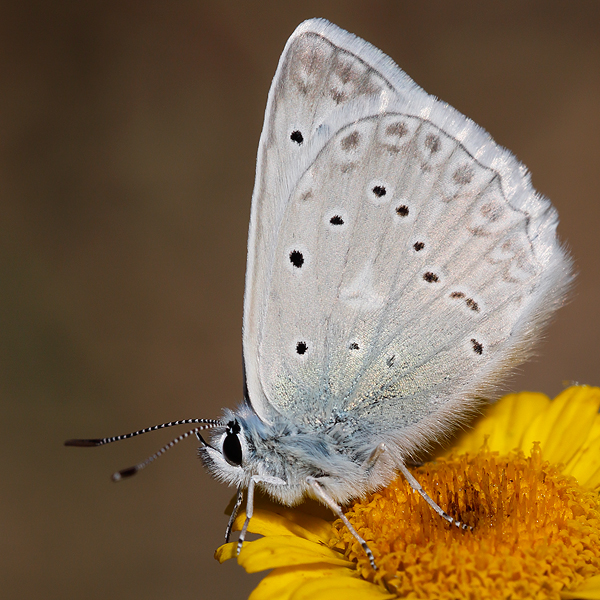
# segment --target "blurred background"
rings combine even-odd
[[[3,2],[0,11],[0,552],[0,594],[7,599],[245,598],[261,576],[248,576],[235,563],[219,566],[212,558],[226,528],[225,508],[233,492],[212,480],[200,467],[194,441],[188,440],[135,479],[112,485],[109,475],[146,457],[178,432],[171,430],[100,449],[64,448],[64,439],[119,434],[145,426],[188,417],[218,417],[222,406],[236,406],[242,393],[241,328],[247,230],[257,148],[268,89],[286,39],[303,19],[320,15],[366,39],[391,56],[420,85],[474,119],[530,168],[536,188],[551,198],[561,214],[560,235],[569,245],[580,273],[571,303],[558,313],[535,362],[528,363],[506,388],[559,393],[565,380],[599,385],[600,291],[600,5],[597,1],[410,2],[390,1],[271,1],[259,2]]]

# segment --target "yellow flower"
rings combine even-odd
[[[374,553],[379,571],[372,570],[364,552],[340,521],[333,522],[272,504],[270,510],[257,508],[248,529],[265,537],[245,543],[237,561],[249,572],[274,569],[252,593],[250,600],[326,600],[380,599],[401,597],[448,599],[463,598],[482,599],[511,598],[600,599],[600,388],[574,385],[552,401],[541,393],[509,394],[496,403],[472,431],[461,437],[449,454],[414,470],[416,477],[430,495],[452,516],[472,526],[472,531],[461,531],[442,520],[402,478],[348,508],[346,515]],[[235,557],[235,542],[220,547],[215,555],[220,562]],[[239,530],[245,517],[242,513],[235,522]]]

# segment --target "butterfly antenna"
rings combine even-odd
[[[146,428],[126,434],[112,437],[92,439],[73,439],[65,441],[65,446],[84,447],[95,447],[122,440],[127,439],[153,431],[169,427],[186,424],[206,424],[207,427],[197,428],[199,430],[222,425],[221,421],[209,419],[185,419],[172,422],[165,423]]]
[[[199,440],[206,445],[207,445],[199,434],[200,431],[219,426],[223,426],[223,423],[216,421],[212,421],[212,422],[201,427],[197,427],[179,436],[171,441],[145,460],[137,465],[121,470],[112,475],[112,481],[118,481],[124,478],[133,476],[139,471],[149,465],[178,443],[191,435],[196,434]]]

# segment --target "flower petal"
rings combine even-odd
[[[214,555],[215,559],[221,563],[221,564],[226,561],[237,557],[237,542],[231,542],[225,544],[221,546],[216,550]]]
[[[374,584],[358,578],[333,573],[329,576],[310,578],[297,587],[289,596],[280,596],[274,594],[270,596],[264,595],[255,597],[253,592],[249,600],[269,600],[282,598],[292,600],[390,600],[396,598],[396,594],[390,594]]]
[[[584,446],[578,453],[578,460],[570,463],[568,468],[564,472],[576,478],[580,485],[589,489],[595,489],[600,487],[600,437]]]
[[[295,535],[314,542],[328,542],[332,524],[322,519],[278,506],[274,506],[271,510],[255,509],[248,527],[249,532],[266,536],[281,535]],[[245,512],[241,512],[237,517],[233,526],[233,531],[240,531],[247,516]]]
[[[290,508],[277,504],[271,510],[277,514],[291,522],[303,530],[307,530],[321,541],[326,543],[330,540],[332,523],[335,519],[332,513],[324,505],[311,501],[306,501],[305,503],[294,508]],[[329,516],[329,520],[316,516],[310,514],[306,512],[315,506],[320,511],[326,512]],[[289,531],[295,531],[293,528]],[[308,536],[307,539],[312,539]]]
[[[320,544],[301,538],[288,535],[282,536],[272,536],[245,543],[238,557],[238,563],[248,572],[254,572],[286,566],[305,565],[323,563],[348,567],[354,567],[353,563],[345,559],[342,554]]]
[[[587,438],[582,442],[581,446],[565,466],[564,473],[575,477],[582,486],[592,489],[600,486],[600,414],[595,414],[593,419],[591,428],[588,433]],[[598,394],[598,388],[587,388],[587,390],[593,394]]]
[[[548,397],[540,393],[523,392],[516,394],[508,394],[487,409],[486,416],[477,422],[474,429],[461,437],[451,451],[455,455],[470,453],[477,453],[486,442],[490,451],[497,451],[502,455],[516,448],[522,448],[521,442],[527,428],[535,417],[544,412],[549,406],[551,402]]]
[[[534,442],[540,442],[544,458],[550,462],[566,464],[575,454],[587,437],[592,427],[600,405],[600,388],[594,388],[587,386],[574,386],[565,390],[554,399],[547,410],[539,414],[531,423],[524,435],[521,446],[525,451],[529,450]]]
[[[303,586],[309,581],[313,579],[327,579],[338,576],[344,576],[349,577],[356,571],[342,567],[335,567],[330,565],[317,564],[298,567],[287,567],[279,568],[273,571],[263,579],[251,594],[248,600],[291,600],[299,588]]]
[[[600,575],[596,575],[588,579],[578,587],[573,590],[565,591],[561,592],[561,597],[566,600],[600,600]]]

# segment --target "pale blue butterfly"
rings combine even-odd
[[[314,18],[301,24],[287,42],[270,90],[259,148],[249,234],[243,333],[245,380],[244,403],[236,411],[226,410],[220,420],[192,419],[161,425],[114,438],[69,441],[68,445],[99,445],[175,424],[201,423],[138,466],[122,471],[115,478],[133,474],[178,441],[195,432],[203,444],[199,451],[206,468],[217,478],[239,489],[226,537],[246,493],[246,520],[237,545],[240,550],[252,513],[256,485],[282,503],[293,506],[309,495],[325,503],[345,522],[376,567],[371,550],[347,520],[339,506],[389,483],[398,470],[439,514],[457,523],[433,502],[406,468],[407,461],[469,420],[506,369],[526,359],[544,323],[562,303],[572,277],[571,261],[556,239],[557,215],[549,201],[534,191],[525,167],[473,122],[417,86],[393,61],[368,43],[326,21]],[[200,430],[211,428],[211,442],[203,440]]]

